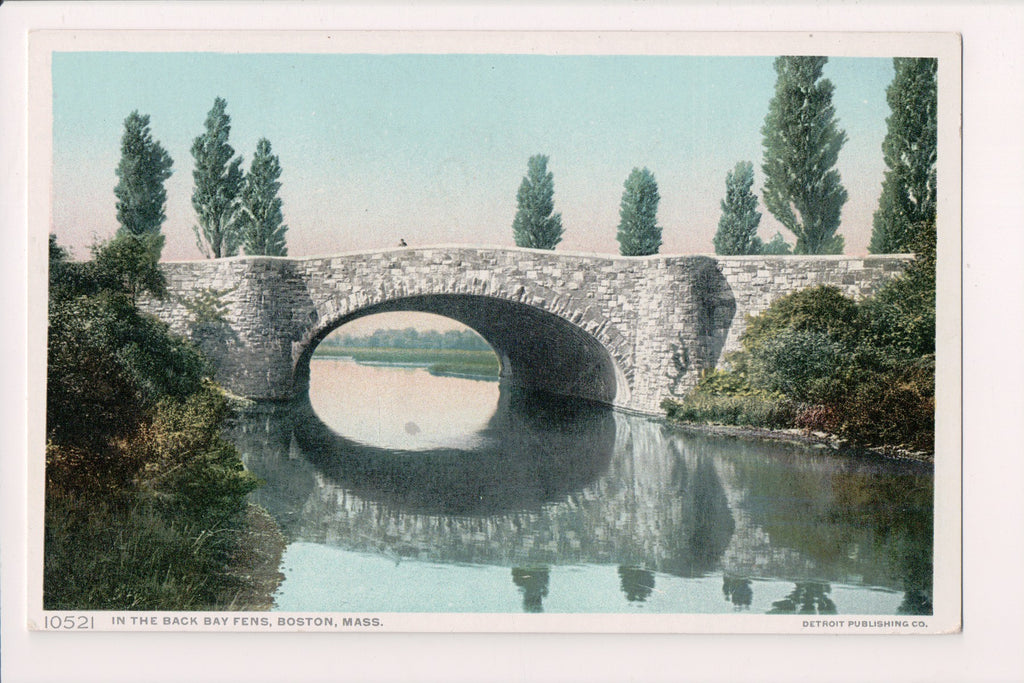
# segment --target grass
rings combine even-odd
[[[791,427],[795,416],[795,406],[787,400],[756,395],[727,395],[703,393],[697,390],[681,401],[664,400],[661,405],[669,419],[690,423],[746,426],[776,429]]]
[[[378,363],[402,365],[421,365],[427,367],[429,372],[436,375],[465,375],[477,377],[499,377],[499,361],[492,351],[482,350],[440,349],[418,349],[354,347],[336,347],[320,346],[315,350],[314,357],[325,358],[351,358],[359,363],[368,364]]]
[[[44,608],[51,609],[207,610],[216,609],[265,610],[273,606],[272,596],[283,577],[277,569],[286,542],[272,519],[261,508],[249,505],[239,528],[222,528],[215,538],[193,526],[167,517],[148,505],[134,505],[124,508],[96,500],[86,501],[48,494],[46,505]],[[220,541],[215,549],[209,545],[209,537]]]

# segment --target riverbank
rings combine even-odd
[[[287,542],[278,524],[263,507],[250,503],[246,510],[244,522],[237,536],[236,543],[224,573],[233,578],[239,587],[233,590],[233,594],[223,596],[221,601],[227,609],[246,611],[269,610],[274,606],[274,595],[285,577],[280,570],[282,558]]]
[[[934,454],[915,452],[894,447],[872,448],[854,446],[836,436],[821,432],[810,432],[799,429],[771,429],[749,426],[719,425],[681,422],[666,419],[665,423],[675,430],[683,432],[699,434],[708,434],[739,439],[763,441],[776,441],[795,444],[845,455],[881,457],[894,460],[906,460],[929,464],[934,464]]]

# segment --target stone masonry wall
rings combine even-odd
[[[216,365],[218,380],[233,392],[252,398],[282,400],[294,397],[297,372],[323,337],[339,325],[364,314],[384,310],[416,310],[435,312],[471,323],[487,337],[503,360],[513,364],[512,376],[557,387],[570,387],[573,394],[609,401],[620,407],[655,414],[663,397],[684,395],[696,382],[704,368],[717,366],[724,352],[736,348],[748,314],[761,312],[777,297],[814,284],[835,284],[852,296],[865,296],[904,268],[908,257],[622,257],[581,255],[522,249],[438,247],[393,249],[305,259],[254,257],[163,264],[170,294],[166,301],[146,301],[144,305],[179,333],[191,336]],[[475,312],[465,307],[466,296],[493,302]],[[595,379],[577,383],[571,375],[588,373]],[[598,384],[613,382],[611,393]]]
[[[740,336],[746,328],[748,316],[754,316],[766,310],[773,301],[787,294],[809,287],[821,285],[835,285],[846,295],[858,300],[872,295],[883,284],[903,271],[913,258],[907,255],[881,255],[858,258],[841,256],[733,257],[717,257],[718,267],[736,304],[736,314],[729,329],[723,351],[727,353],[738,349]]]

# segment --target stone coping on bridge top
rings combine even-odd
[[[202,258],[194,259],[161,261],[168,264],[181,263],[198,263],[214,261],[227,262],[259,260],[284,261],[301,261],[391,253],[454,250],[516,252],[527,254],[622,261],[644,261],[698,258],[707,258],[720,261],[753,261],[765,259],[795,261],[807,260],[826,261],[841,261],[858,259],[901,260],[913,258],[915,254],[868,254],[852,255],[846,254],[830,255],[722,255],[703,253],[657,254],[642,256],[626,256],[610,253],[550,250],[508,246],[457,244],[415,245],[355,250],[303,256],[276,256],[242,255],[212,259]]]

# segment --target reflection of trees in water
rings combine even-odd
[[[773,546],[793,549],[809,560],[815,577],[837,581],[851,581],[903,589],[906,594],[901,611],[908,613],[931,613],[933,484],[932,468],[917,463],[888,461],[873,457],[847,458],[816,456],[799,449],[779,446],[774,458],[764,458],[754,446],[730,459],[735,475],[733,483],[744,491],[744,511],[753,523],[767,532]],[[793,574],[794,579],[807,574]]]
[[[728,600],[737,608],[748,608],[752,603],[753,597],[753,593],[750,580],[733,578],[726,576],[723,579],[723,594],[726,600]]]
[[[544,566],[534,567],[516,567],[512,568],[513,583],[519,588],[523,595],[523,610],[528,613],[539,613],[543,612],[542,600],[548,595],[549,577],[550,572],[548,567]]]
[[[701,458],[697,463],[689,486],[690,496],[684,498],[684,506],[690,505],[690,515],[693,521],[686,544],[688,563],[680,566],[679,571],[684,575],[697,576],[705,573],[718,566],[719,561],[729,543],[735,527],[722,484],[710,458]]]
[[[837,609],[835,604],[828,595],[832,590],[829,584],[814,582],[797,582],[792,592],[782,600],[773,602],[768,614],[837,614]]]
[[[655,583],[655,577],[653,572],[639,567],[619,566],[618,571],[622,591],[629,602],[644,602],[652,593]]]
[[[895,477],[869,462],[813,456],[802,450],[667,434],[658,423],[560,399],[545,403],[507,390],[482,437],[483,450],[399,452],[360,446],[328,430],[310,410],[263,406],[239,417],[229,436],[242,449],[247,466],[269,483],[253,497],[274,515],[290,539],[332,543],[345,548],[434,561],[488,563],[525,568],[572,562],[617,566],[622,591],[631,602],[648,600],[656,571],[690,578],[724,570],[742,576],[799,580],[806,575],[834,582],[863,576],[866,583],[904,588],[903,613],[931,612],[931,476],[914,469]],[[750,605],[753,593],[748,580],[724,579],[723,591],[737,609]]]
[[[226,435],[240,449],[245,466],[266,482],[250,495],[252,502],[262,506],[274,517],[288,538],[294,540],[299,527],[305,522],[304,506],[317,489],[317,477],[315,469],[303,456],[293,438],[294,411],[290,406],[279,404],[258,404],[252,408],[239,412],[231,422]]]
[[[933,481],[908,471],[901,474],[884,477],[870,476],[863,472],[844,472],[833,479],[834,506],[830,516],[870,531],[873,545],[882,553],[892,574],[897,577],[905,594],[898,611],[902,614],[931,614],[933,610],[932,599],[933,553]]]

